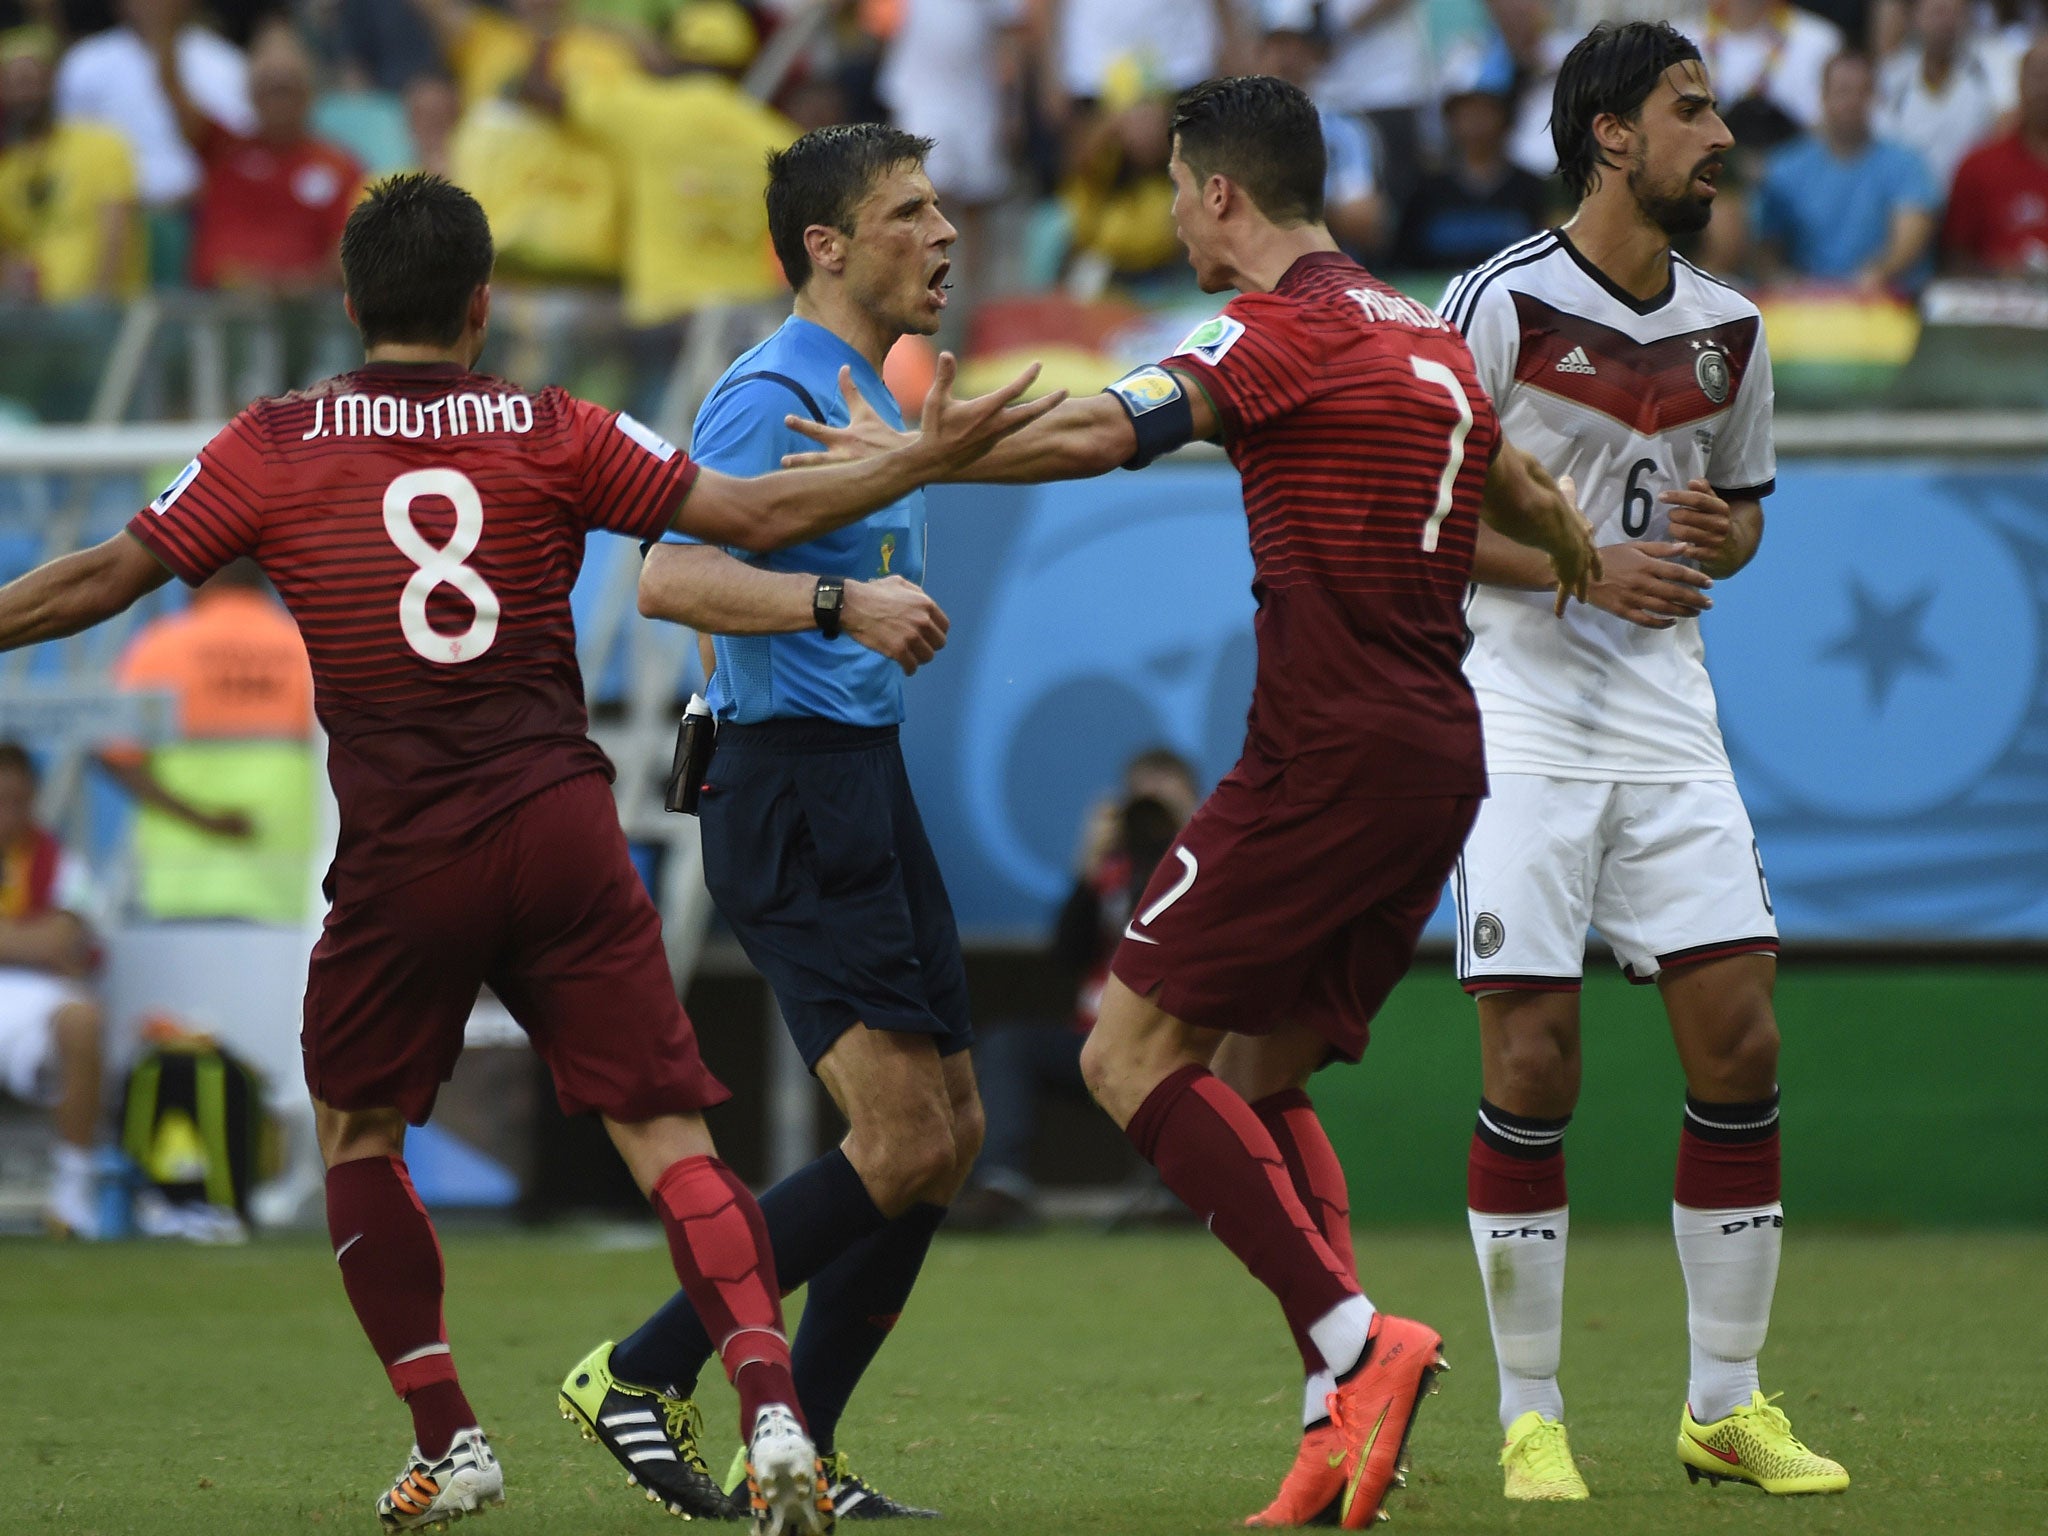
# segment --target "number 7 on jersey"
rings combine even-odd
[[[1456,373],[1448,366],[1435,360],[1411,356],[1411,366],[1418,379],[1441,386],[1450,396],[1460,418],[1449,434],[1447,460],[1440,478],[1435,506],[1423,530],[1421,545],[1423,552],[1435,552],[1438,546],[1440,527],[1452,508],[1455,482],[1464,462],[1466,440],[1475,420],[1470,400]]]

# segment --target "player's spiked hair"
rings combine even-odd
[[[1666,71],[1674,65],[1702,58],[1697,44],[1665,22],[1638,22],[1597,24],[1567,55],[1557,77],[1550,125],[1561,177],[1574,199],[1583,199],[1597,184],[1603,169],[1611,168],[1593,136],[1594,122],[1609,113],[1625,121],[1634,120]]]
[[[1261,212],[1276,225],[1298,225],[1322,220],[1327,159],[1319,114],[1312,100],[1297,86],[1270,76],[1242,76],[1207,81],[1187,89],[1175,101],[1170,125],[1180,158],[1199,182],[1219,173],[1244,189]]]
[[[347,219],[339,248],[345,288],[366,346],[387,342],[447,346],[462,336],[472,295],[491,278],[495,249],[485,212],[472,195],[436,175],[409,172],[386,178],[372,185]]]
[[[922,165],[934,141],[883,124],[857,123],[824,127],[804,134],[786,149],[768,155],[766,202],[771,241],[792,289],[802,290],[813,270],[803,236],[809,227],[820,224],[852,235],[858,206],[881,178],[904,164]]]

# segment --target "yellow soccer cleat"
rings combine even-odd
[[[1589,1499],[1589,1490],[1575,1464],[1569,1448],[1566,1429],[1562,1422],[1530,1410],[1517,1417],[1510,1426],[1499,1460],[1505,1474],[1504,1496],[1513,1501],[1568,1501]]]
[[[1693,1483],[1705,1476],[1711,1486],[1725,1479],[1748,1483],[1774,1495],[1841,1492],[1851,1479],[1841,1465],[1808,1449],[1793,1433],[1785,1414],[1773,1405],[1780,1393],[1770,1398],[1754,1391],[1751,1402],[1719,1420],[1703,1426],[1694,1419],[1689,1406],[1683,1412],[1677,1444],[1679,1459]]]

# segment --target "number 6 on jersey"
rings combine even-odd
[[[453,468],[411,470],[396,477],[385,490],[382,506],[385,528],[395,547],[418,567],[403,589],[399,604],[400,627],[409,646],[427,661],[447,665],[469,662],[489,651],[497,632],[500,610],[498,597],[479,572],[464,563],[476,550],[482,537],[484,514],[480,496],[471,479]],[[475,610],[469,628],[447,636],[434,629],[427,618],[427,602],[435,587],[452,586]],[[455,509],[455,524],[447,544],[437,549],[424,538],[413,522],[413,503],[425,496],[444,497]]]

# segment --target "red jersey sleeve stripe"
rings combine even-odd
[[[134,516],[127,525],[127,531],[179,578],[188,584],[195,585],[211,572],[189,558],[185,550],[177,543],[165,537],[165,532],[154,513],[145,509]]]

